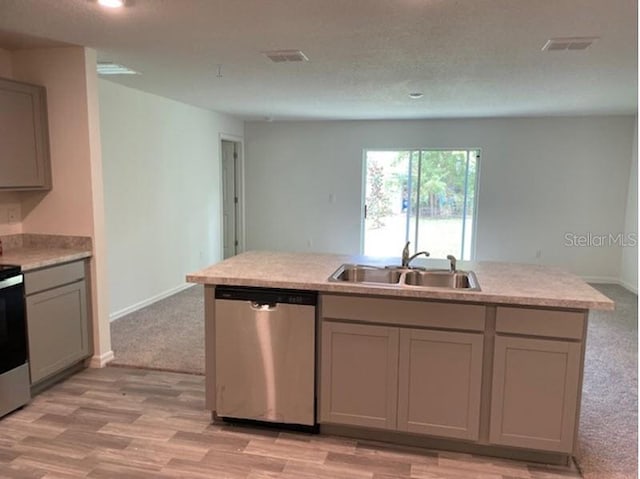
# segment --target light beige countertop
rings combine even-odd
[[[0,236],[3,247],[3,253],[0,257],[0,264],[20,265],[23,271],[28,271],[92,257],[92,245],[91,238],[87,237],[37,234],[15,234],[11,235]]]
[[[0,264],[9,264],[21,266],[23,272],[69,262],[79,260],[90,257],[92,253],[86,250],[67,248],[24,247],[11,250],[0,256]]]
[[[228,259],[187,276],[187,281],[202,284],[247,286],[311,290],[323,292],[364,294],[378,296],[391,296],[468,302],[582,309],[614,310],[614,302],[590,286],[579,277],[555,267],[527,264],[488,262],[458,262],[458,269],[475,271],[481,290],[472,291],[402,286],[332,282],[327,278],[344,263],[376,265],[400,264],[399,258],[384,259],[332,254],[268,252],[251,251]],[[416,266],[441,267],[443,263],[435,263],[431,260],[415,260],[412,264]]]

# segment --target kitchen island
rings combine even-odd
[[[329,281],[329,276],[343,264],[399,264],[399,260],[324,254],[248,252],[187,276],[187,281],[205,284],[206,408],[216,413],[215,347],[215,286],[224,285],[307,290],[319,292],[316,371],[318,420],[321,432],[371,438],[433,448],[440,448],[563,464],[575,452],[580,406],[588,314],[589,309],[612,310],[615,304],[575,275],[548,266],[485,262],[459,264],[460,269],[475,271],[481,290],[456,289]],[[428,259],[420,265],[432,267]]]

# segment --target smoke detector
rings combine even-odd
[[[309,61],[308,57],[300,50],[275,50],[271,51],[266,51],[261,53],[275,63],[292,62],[304,62]]]
[[[561,38],[553,38],[548,40],[542,48],[542,51],[556,51],[579,50],[585,50],[590,47],[593,43],[599,39],[599,37],[565,37]]]

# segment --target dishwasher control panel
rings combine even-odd
[[[231,286],[217,286],[215,290],[215,299],[242,300],[260,303],[280,303],[289,304],[308,305],[313,306],[317,305],[317,292],[313,291],[286,289],[258,288],[254,287]]]

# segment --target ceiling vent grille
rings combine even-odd
[[[304,62],[309,61],[308,57],[300,50],[275,50],[271,51],[261,52],[274,63],[295,62]]]
[[[590,47],[593,43],[599,39],[599,37],[567,37],[563,38],[553,38],[548,40],[542,48],[543,51],[556,51],[579,50],[585,50]]]
[[[134,75],[139,73],[125,66],[110,62],[97,62],[97,73],[101,75]]]

